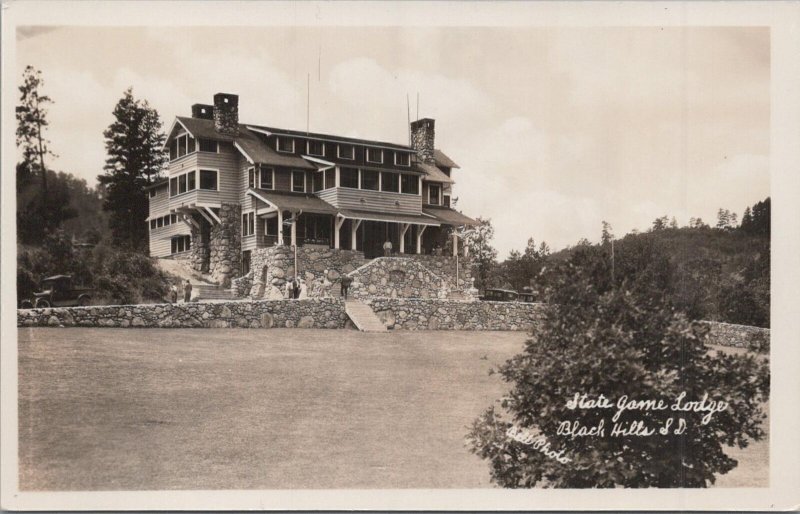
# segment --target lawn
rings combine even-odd
[[[491,487],[487,464],[468,452],[463,443],[469,423],[507,389],[496,375],[490,377],[487,370],[521,350],[525,334],[506,332],[393,332],[379,334],[340,330],[86,329],[19,328],[20,488],[26,490],[255,489],[316,488],[464,488]],[[722,486],[763,486],[767,483],[768,443],[764,441],[734,452],[741,465],[717,483]]]

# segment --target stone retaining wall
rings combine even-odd
[[[350,295],[357,299],[365,299],[376,297],[399,298],[429,298],[446,297],[448,290],[446,281],[436,275],[415,259],[400,257],[380,257],[373,260],[363,266],[348,274],[353,280],[350,290]]]
[[[435,255],[423,254],[417,255],[406,255],[419,262],[446,281],[449,289],[455,290],[466,291],[472,287],[473,283],[472,277],[473,267],[471,258],[467,257],[459,257],[458,262],[458,287],[456,284],[456,258],[451,255]]]
[[[176,328],[194,328],[198,327],[217,328],[235,327],[248,328],[295,328],[345,328],[346,318],[343,301],[339,299],[308,299],[302,300],[251,301],[136,305],[75,307],[17,310],[18,326],[65,326]]]
[[[710,322],[705,322],[710,328],[708,339],[710,344],[740,348],[744,348],[750,350],[765,353],[769,351],[770,335],[770,329],[758,327],[732,324],[720,322]]]
[[[533,329],[545,313],[546,305],[537,303],[472,301],[466,300],[407,298],[372,298],[365,301],[388,327],[397,329],[418,330],[500,330],[523,331]]]

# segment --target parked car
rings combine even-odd
[[[499,289],[486,289],[483,296],[480,297],[481,300],[486,301],[512,302],[517,300],[518,296],[517,292],[511,290]]]
[[[518,297],[518,301],[528,303],[534,303],[535,301],[535,295],[533,292],[525,291],[524,291],[519,293]]]
[[[90,288],[74,287],[71,275],[57,275],[43,279],[40,288],[40,292],[34,293],[33,298],[21,301],[20,308],[40,308],[70,306],[74,306],[78,305],[83,306],[90,305],[92,300]]]

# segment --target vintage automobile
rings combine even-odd
[[[33,298],[28,300],[23,300],[20,305],[21,308],[40,308],[70,306],[74,306],[78,305],[83,306],[90,305],[92,300],[91,296],[92,290],[88,288],[84,288],[74,287],[71,275],[57,275],[43,279],[40,288],[40,292],[34,293]]]
[[[479,298],[484,301],[489,301],[510,302],[517,301],[518,297],[518,293],[514,291],[510,290],[500,289],[486,289],[483,296]]]
[[[519,293],[517,301],[527,303],[535,303],[535,294],[531,291],[524,291]]]

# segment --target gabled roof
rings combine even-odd
[[[179,116],[176,118],[180,124],[184,126],[195,138],[214,139],[212,140],[232,142],[235,139],[231,136],[217,132],[213,120]]]
[[[454,168],[460,169],[460,166],[451,159],[439,149],[434,149],[434,159],[437,165],[445,167]]]

